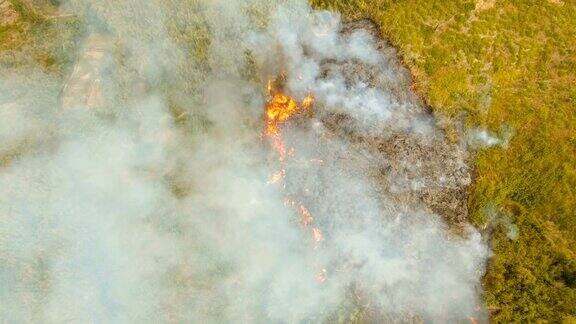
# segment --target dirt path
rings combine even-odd
[[[61,95],[61,106],[65,109],[70,109],[80,107],[85,107],[93,109],[103,106],[105,103],[105,98],[103,90],[103,79],[109,65],[110,60],[108,60],[112,47],[112,43],[110,39],[102,35],[96,34],[91,34],[86,39],[77,61],[72,72],[64,86]]]

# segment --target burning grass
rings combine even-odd
[[[384,42],[373,37],[378,33],[368,21],[345,24],[343,30],[334,15],[316,14],[309,20],[286,16],[305,27],[297,37],[309,37],[307,44],[297,43],[303,55],[319,66],[272,80],[268,85],[262,123],[262,139],[269,143],[273,157],[268,185],[257,196],[251,190],[260,178],[253,176],[253,165],[267,168],[256,161],[249,166],[241,164],[246,153],[237,142],[247,143],[245,124],[236,122],[248,116],[238,105],[244,101],[233,96],[237,89],[217,87],[218,95],[206,96],[200,104],[212,118],[214,126],[195,136],[186,137],[178,151],[171,151],[167,180],[180,179],[175,197],[170,196],[166,204],[178,201],[177,209],[189,199],[210,211],[189,217],[188,210],[176,228],[197,245],[188,222],[206,222],[199,230],[206,241],[223,260],[241,249],[250,262],[227,258],[225,270],[206,276],[205,269],[194,269],[185,262],[174,266],[174,273],[199,272],[198,278],[180,287],[169,287],[170,293],[182,290],[182,295],[175,298],[183,305],[196,302],[195,296],[206,296],[208,308],[195,315],[221,319],[219,292],[247,294],[266,306],[266,311],[274,309],[285,318],[292,315],[292,306],[297,308],[299,317],[323,316],[323,307],[332,312],[343,303],[347,312],[351,303],[365,308],[368,319],[388,316],[392,319],[430,315],[435,318],[464,318],[475,313],[476,287],[470,282],[476,282],[484,257],[483,245],[478,235],[463,237],[449,234],[434,212],[446,218],[451,209],[461,225],[465,223],[464,194],[447,203],[435,198],[449,189],[465,192],[469,170],[466,164],[466,153],[457,145],[450,144],[433,124],[426,108],[410,91],[410,77],[396,58],[396,52]],[[121,96],[147,97],[150,88],[166,98],[194,98],[194,79],[204,76],[196,68],[210,64],[197,56],[199,62],[173,57],[165,50],[130,45],[151,44],[159,29],[148,28],[148,21],[130,21],[125,24],[116,22],[119,47],[136,49],[113,74],[124,82],[117,87]],[[228,30],[220,35],[223,63],[209,68],[236,75],[234,50],[236,45],[227,43]],[[178,45],[194,47],[193,53],[206,48],[187,40],[173,22],[190,22],[171,18],[168,33]],[[261,52],[276,59],[274,42],[281,47],[285,40],[271,33],[267,42],[252,53],[256,57]],[[167,78],[149,75],[148,64],[179,63],[178,68],[167,69]],[[260,314],[262,306],[247,305],[248,309],[239,313],[232,309],[225,316]],[[114,6],[101,5],[99,14],[118,19]],[[204,165],[172,170],[172,163],[185,165],[191,157]],[[316,88],[296,95],[289,90],[301,84]],[[311,302],[294,304],[292,289]],[[268,287],[276,288],[275,296],[280,302],[270,304]],[[156,230],[156,224],[166,221],[153,219],[153,234],[164,235],[164,229]],[[178,102],[188,114],[193,111],[190,101]],[[438,295],[438,285],[452,291],[452,295]],[[153,15],[153,5],[143,4],[141,11]],[[249,283],[255,272],[265,285]],[[176,134],[189,126],[183,122],[173,129]],[[286,66],[294,68],[307,67],[296,60]],[[336,39],[339,47],[333,48],[322,42]],[[211,256],[207,261],[216,268],[222,265]],[[260,256],[261,249],[268,249],[273,258]],[[150,77],[150,82],[140,89],[138,81]],[[212,163],[208,158],[213,156],[227,163]],[[306,81],[306,72],[319,73]],[[183,115],[173,108],[175,120]],[[130,39],[140,28],[143,35]],[[425,301],[432,299],[441,306],[437,307]],[[118,149],[114,144],[97,147]],[[282,223],[286,215],[290,218],[289,225]],[[382,301],[382,296],[392,299],[393,303]],[[212,28],[221,28],[218,18]],[[454,279],[447,282],[439,279],[445,276]],[[222,147],[236,151],[230,155]],[[149,104],[155,106],[159,102],[151,99]],[[381,58],[386,64],[374,65]],[[255,140],[247,147],[259,146]],[[154,171],[152,178],[164,174]],[[107,196],[111,188],[102,188]],[[116,177],[103,177],[114,182]],[[295,270],[300,277],[292,278]],[[267,267],[276,271],[261,271]]]
[[[379,39],[376,27],[368,19],[344,24],[341,37],[346,38],[361,30],[376,39],[374,45],[386,63],[385,72],[357,59],[323,60],[320,66],[320,80],[332,81],[331,76],[343,76],[352,89],[356,81],[389,95],[397,122],[388,124],[382,129],[373,129],[374,133],[366,132],[354,119],[359,117],[352,111],[330,111],[310,93],[298,101],[285,90],[284,83],[288,77],[284,74],[268,83],[268,99],[264,112],[265,128],[263,135],[270,143],[276,154],[278,170],[272,174],[269,183],[280,187],[290,192],[303,192],[308,188],[294,188],[291,180],[294,175],[286,165],[291,165],[297,176],[307,173],[296,169],[303,168],[299,149],[294,150],[285,138],[298,129],[309,127],[311,117],[318,129],[324,129],[316,134],[314,150],[322,151],[320,147],[333,145],[337,142],[347,143],[347,152],[329,153],[325,168],[337,169],[344,166],[352,170],[360,169],[373,182],[377,184],[378,196],[385,210],[376,218],[386,222],[401,222],[412,218],[413,223],[419,223],[416,209],[429,214],[430,220],[437,219],[432,214],[439,215],[457,228],[464,229],[467,224],[467,212],[465,205],[470,178],[466,151],[461,145],[448,142],[441,131],[437,128],[424,104],[409,90],[410,76],[396,57],[396,52],[383,40]],[[287,194],[284,205],[296,211],[303,230],[310,233],[316,250],[327,236],[326,247],[336,244],[332,239],[339,234],[330,230],[330,224],[338,219],[332,220],[329,215],[322,215],[317,221],[308,205],[296,195]],[[408,321],[418,321],[420,315],[407,308],[402,314],[387,314],[372,303],[361,287],[363,284],[359,278],[358,287],[351,289],[357,307],[363,311],[360,317],[367,321],[385,317],[391,321],[398,320],[398,316]],[[345,257],[333,268],[322,268],[317,277],[318,283],[330,283],[333,273],[351,271]],[[360,222],[363,216],[352,214],[346,216],[351,223]],[[483,318],[480,306],[474,313],[472,318]],[[321,184],[315,184],[316,191],[327,191]],[[292,145],[306,146],[299,143],[297,138],[292,138]],[[311,176],[317,176],[312,167],[308,169]],[[316,210],[324,203],[314,202]],[[345,307],[342,312],[349,312],[351,308]],[[389,109],[389,107],[374,107],[374,109]],[[317,196],[318,192],[302,196]],[[455,233],[450,239],[458,239]],[[450,316],[448,312],[439,316]],[[413,126],[405,126],[417,121]],[[328,227],[323,234],[323,226]]]
[[[275,80],[268,81],[267,89],[269,97],[265,107],[264,115],[265,123],[265,128],[263,132],[264,137],[269,140],[277,155],[278,165],[278,170],[271,177],[269,184],[285,186],[284,179],[286,176],[286,159],[290,156],[294,155],[294,148],[287,148],[287,147],[282,135],[282,125],[286,123],[297,115],[306,113],[311,111],[314,101],[314,97],[309,94],[300,102],[298,102],[283,91],[283,83],[286,77],[282,75]],[[314,219],[306,206],[301,202],[288,196],[284,198],[284,202],[287,207],[295,208],[300,217],[299,222],[302,226],[304,230],[309,231]],[[311,236],[315,243],[320,243],[323,237],[321,229],[314,226],[311,230]],[[318,277],[319,283],[326,280],[325,275]]]
[[[296,115],[304,113],[310,110],[314,102],[314,97],[311,95],[307,95],[300,103],[281,91],[283,77],[280,77],[276,80],[269,80],[267,88],[270,97],[266,106],[265,113],[266,126],[265,135],[273,137],[280,137],[280,126]]]
[[[574,251],[568,247],[574,241],[569,235],[575,226],[570,213],[574,210],[572,161],[573,125],[570,102],[575,93],[569,87],[574,81],[568,72],[573,70],[573,26],[564,22],[574,16],[574,8],[569,3],[546,12],[523,4],[500,6],[477,13],[471,21],[468,14],[477,7],[471,3],[433,1],[424,3],[379,1],[320,1],[316,4],[332,5],[351,17],[369,17],[380,24],[384,31],[398,47],[415,76],[416,87],[439,114],[457,118],[463,106],[469,115],[471,124],[485,125],[495,130],[504,122],[509,122],[518,131],[508,151],[494,149],[480,152],[477,158],[478,180],[470,202],[472,215],[480,227],[484,225],[483,208],[489,202],[496,202],[520,228],[520,239],[514,242],[507,239],[502,231],[497,230],[493,241],[496,254],[487,279],[487,299],[497,321],[529,321],[541,318],[556,320],[571,318],[574,308]],[[54,38],[54,24],[26,18],[24,13],[24,23],[0,30],[0,43],[3,59],[23,52],[16,64],[28,64],[26,57],[32,57],[34,62],[41,62],[53,72],[60,73],[70,58],[56,55],[58,48],[71,45],[68,39]],[[279,167],[286,160],[290,160],[290,151],[281,135],[282,127],[295,116],[306,113],[312,105],[310,97],[299,102],[272,84],[265,123],[267,138],[275,149]],[[342,116],[332,115],[322,119],[326,125],[334,127],[332,131],[371,148],[378,147],[388,154],[415,157],[416,161],[427,161],[426,147],[406,137],[398,136],[385,141],[367,138],[339,129]],[[177,19],[170,21],[169,32],[180,45],[190,47],[201,60],[207,60],[208,29],[199,24],[187,24],[189,11],[179,10]],[[452,215],[462,215],[463,203],[466,199],[466,184],[462,183],[449,193],[414,197],[448,219],[442,206],[456,206]],[[284,204],[301,215],[300,223],[305,227],[313,226],[315,219],[308,206],[288,196]],[[543,16],[549,24],[538,37],[537,45],[533,45],[534,27],[529,21],[539,22]],[[287,174],[281,166],[271,177],[271,182],[281,185]],[[401,164],[393,164],[381,171],[406,171]],[[313,240],[324,239],[321,231],[311,231]],[[323,268],[318,275],[318,282],[325,282],[327,276]],[[441,151],[432,160],[450,160]],[[349,319],[367,319],[355,311]],[[197,80],[186,80],[189,84],[199,83],[202,77]],[[495,31],[507,33],[506,37],[499,37]],[[484,111],[487,103],[491,103],[489,113]],[[535,105],[542,109],[526,109]],[[463,221],[454,216],[453,222]],[[557,18],[561,24],[552,23]],[[175,106],[184,104],[175,101]]]

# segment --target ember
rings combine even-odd
[[[266,135],[272,137],[280,137],[279,130],[280,126],[295,115],[303,111],[310,109],[314,102],[313,96],[308,95],[303,99],[301,104],[299,104],[291,97],[281,92],[278,88],[278,81],[269,81],[267,88],[271,99],[267,102],[265,114],[266,122]],[[280,154],[284,155],[285,151]]]

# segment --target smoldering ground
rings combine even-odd
[[[465,147],[447,142],[417,98],[409,90],[410,80],[391,47],[379,39],[368,24],[343,24],[335,13],[312,11],[304,1],[103,1],[67,1],[62,8],[84,18],[86,33],[65,87],[40,69],[4,68],[1,99],[3,117],[0,153],[7,157],[0,174],[0,247],[2,291],[1,314],[3,321],[63,322],[303,322],[331,321],[360,309],[368,322],[391,322],[427,320],[441,322],[483,318],[479,284],[487,252],[479,234],[465,222],[465,194],[470,178]],[[286,78],[283,91],[298,100],[311,93],[316,100],[311,112],[282,125],[281,133],[292,152],[283,185],[269,184],[270,177],[278,167],[278,158],[262,133],[267,81],[281,75]],[[310,230],[299,225],[297,211],[286,204],[287,195],[306,205],[324,238],[318,243],[311,238]],[[464,234],[452,234],[445,220],[458,223]]]

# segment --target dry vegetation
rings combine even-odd
[[[491,1],[435,0],[425,1],[403,0],[312,0],[315,6],[339,10],[348,19],[369,18],[378,23],[383,34],[396,46],[414,75],[416,88],[441,119],[464,120],[469,127],[483,126],[502,136],[512,130],[514,135],[507,149],[499,147],[478,151],[475,162],[476,180],[469,201],[470,214],[477,227],[491,233],[494,254],[485,279],[487,304],[495,322],[534,322],[538,320],[576,322],[576,169],[574,157],[576,153],[575,115],[576,98],[576,3],[572,1]],[[83,30],[75,18],[54,19],[47,13],[54,9],[48,1],[38,2],[36,8],[20,0],[0,0],[0,8],[10,1],[10,22],[0,24],[0,66],[14,66],[40,63],[47,71],[64,76],[73,59],[68,54]],[[202,56],[207,42],[202,24],[190,24],[185,16],[174,20],[174,32],[182,46],[190,46],[197,56]],[[517,240],[509,240],[504,229],[491,224],[485,211],[494,205],[500,214],[506,215],[518,226],[520,234]],[[362,318],[362,314],[356,314],[352,318]]]
[[[43,67],[47,72],[59,74],[62,78],[66,73],[66,69],[74,59],[70,54],[76,45],[76,38],[81,32],[79,22],[73,17],[65,17],[59,18],[52,15],[56,10],[49,0],[42,1],[37,0],[35,5],[19,0],[4,0],[0,5],[0,15],[3,21],[0,25],[0,67],[35,66]],[[10,19],[3,19],[10,16]]]

